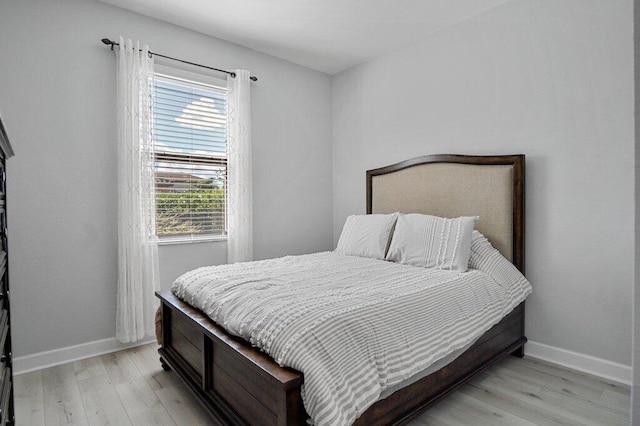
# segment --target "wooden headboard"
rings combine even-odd
[[[486,236],[493,245],[524,274],[524,209],[525,155],[484,156],[450,155],[446,154],[418,157],[395,164],[367,171],[367,213],[421,213],[443,217],[480,216],[475,228]]]

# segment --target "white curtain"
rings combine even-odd
[[[227,80],[228,100],[228,164],[227,168],[228,190],[228,263],[232,263],[253,260],[253,213],[252,190],[251,147],[250,78],[250,73],[246,70],[235,70],[235,77],[229,76]]]
[[[151,134],[153,79],[153,60],[149,55],[149,48],[145,45],[141,49],[139,43],[121,39],[120,46],[116,48],[117,62],[118,192],[118,272],[116,338],[123,343],[134,342],[154,333],[154,314],[157,304],[153,293],[158,286],[159,269],[158,265],[157,238],[155,228],[155,201],[153,147]]]

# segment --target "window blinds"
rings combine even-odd
[[[156,228],[159,237],[199,238],[209,236],[226,236],[227,146],[227,94],[224,88],[162,74],[156,74],[154,83],[153,116],[156,186]]]

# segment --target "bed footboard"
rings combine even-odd
[[[162,327],[163,343],[159,351],[162,361],[175,371],[212,415],[212,420],[221,425],[290,425],[305,424],[306,416],[300,394],[302,374],[293,370],[280,367],[269,357],[253,349],[241,340],[233,338],[205,317],[201,312],[178,299],[171,292],[157,293],[162,303]]]

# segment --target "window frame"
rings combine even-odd
[[[226,80],[182,69],[159,64],[154,64],[154,95],[155,93],[155,76],[157,75],[186,80],[213,86],[228,91]],[[185,244],[209,242],[226,242],[229,236],[226,234],[207,234],[197,235],[157,236],[158,245],[166,245]],[[227,230],[228,222],[228,200],[225,200],[225,231]],[[226,166],[228,171],[228,149],[227,147],[226,158]],[[155,129],[155,119],[154,119],[152,128]],[[155,98],[152,104],[155,109]],[[154,136],[154,145],[155,147],[155,134]],[[154,158],[156,156],[154,147]],[[156,196],[156,191],[153,196]],[[157,202],[157,196],[155,201]]]

